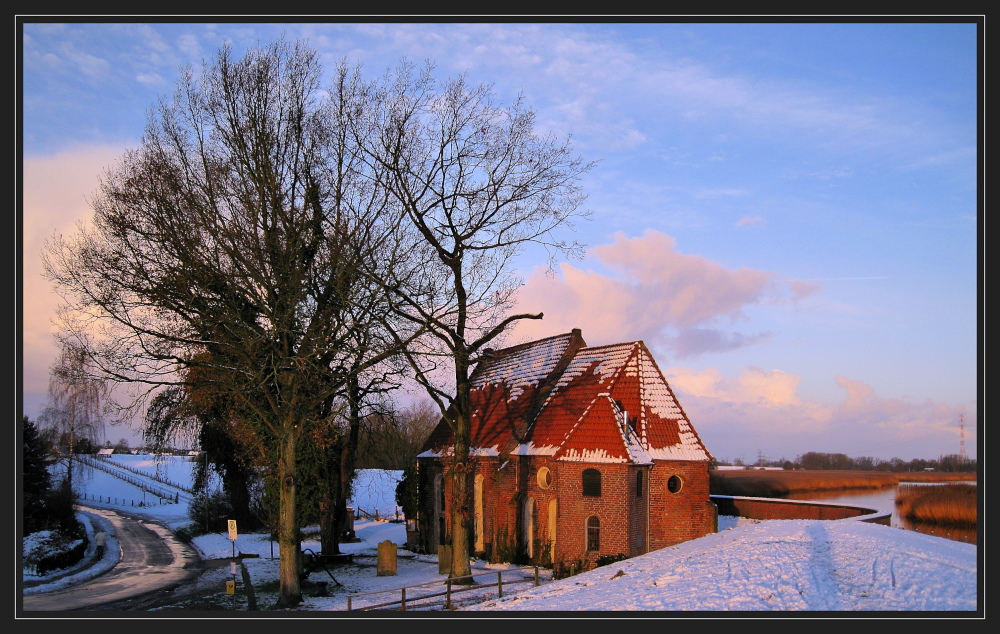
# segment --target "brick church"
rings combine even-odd
[[[495,351],[489,351],[472,372],[471,453],[475,467],[469,472],[473,526],[470,542],[475,553],[490,560],[553,565],[557,570],[590,569],[600,557],[635,556],[709,534],[715,530],[716,512],[709,499],[709,465],[712,459],[645,345],[640,341],[588,348],[578,329],[568,333]],[[447,471],[452,444],[450,427],[442,420],[428,439],[418,459],[420,501],[418,549],[433,553],[449,539],[451,498]]]

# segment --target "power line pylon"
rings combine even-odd
[[[964,422],[964,414],[960,414],[960,458],[963,463],[967,461],[967,458],[965,445]]]

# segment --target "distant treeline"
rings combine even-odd
[[[809,452],[798,457],[794,461],[782,459],[776,460],[761,460],[746,466],[739,458],[730,466],[745,466],[749,469],[755,467],[778,467],[788,470],[839,470],[901,472],[910,472],[931,470],[943,472],[977,472],[977,461],[955,454],[942,456],[935,460],[915,459],[908,462],[898,458],[887,460],[871,457],[852,458],[842,453]],[[718,465],[730,465],[721,461]]]

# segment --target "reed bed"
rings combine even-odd
[[[932,486],[913,484],[901,484],[896,491],[895,504],[900,516],[915,522],[929,523],[946,526],[973,527],[977,525],[978,498],[976,485],[950,483]]]
[[[794,492],[800,492],[847,489],[880,489],[894,486],[902,482],[937,482],[976,481],[976,473],[926,472],[819,471],[815,471],[713,470],[710,474],[710,493],[716,495],[727,495],[761,497],[782,497]]]

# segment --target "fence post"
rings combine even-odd
[[[539,571],[538,566],[534,566],[534,586],[537,587],[539,586]]]
[[[405,611],[406,609],[406,589],[404,586],[401,590],[401,611]]]
[[[351,595],[348,595],[347,600],[347,611],[351,611],[352,609],[352,599]]]
[[[498,571],[497,573],[498,583],[498,598],[502,598],[502,585],[503,587],[502,580],[502,571]]]
[[[446,592],[446,605],[447,609],[452,610],[451,603],[451,591],[452,581],[450,578],[446,580],[447,589]]]

